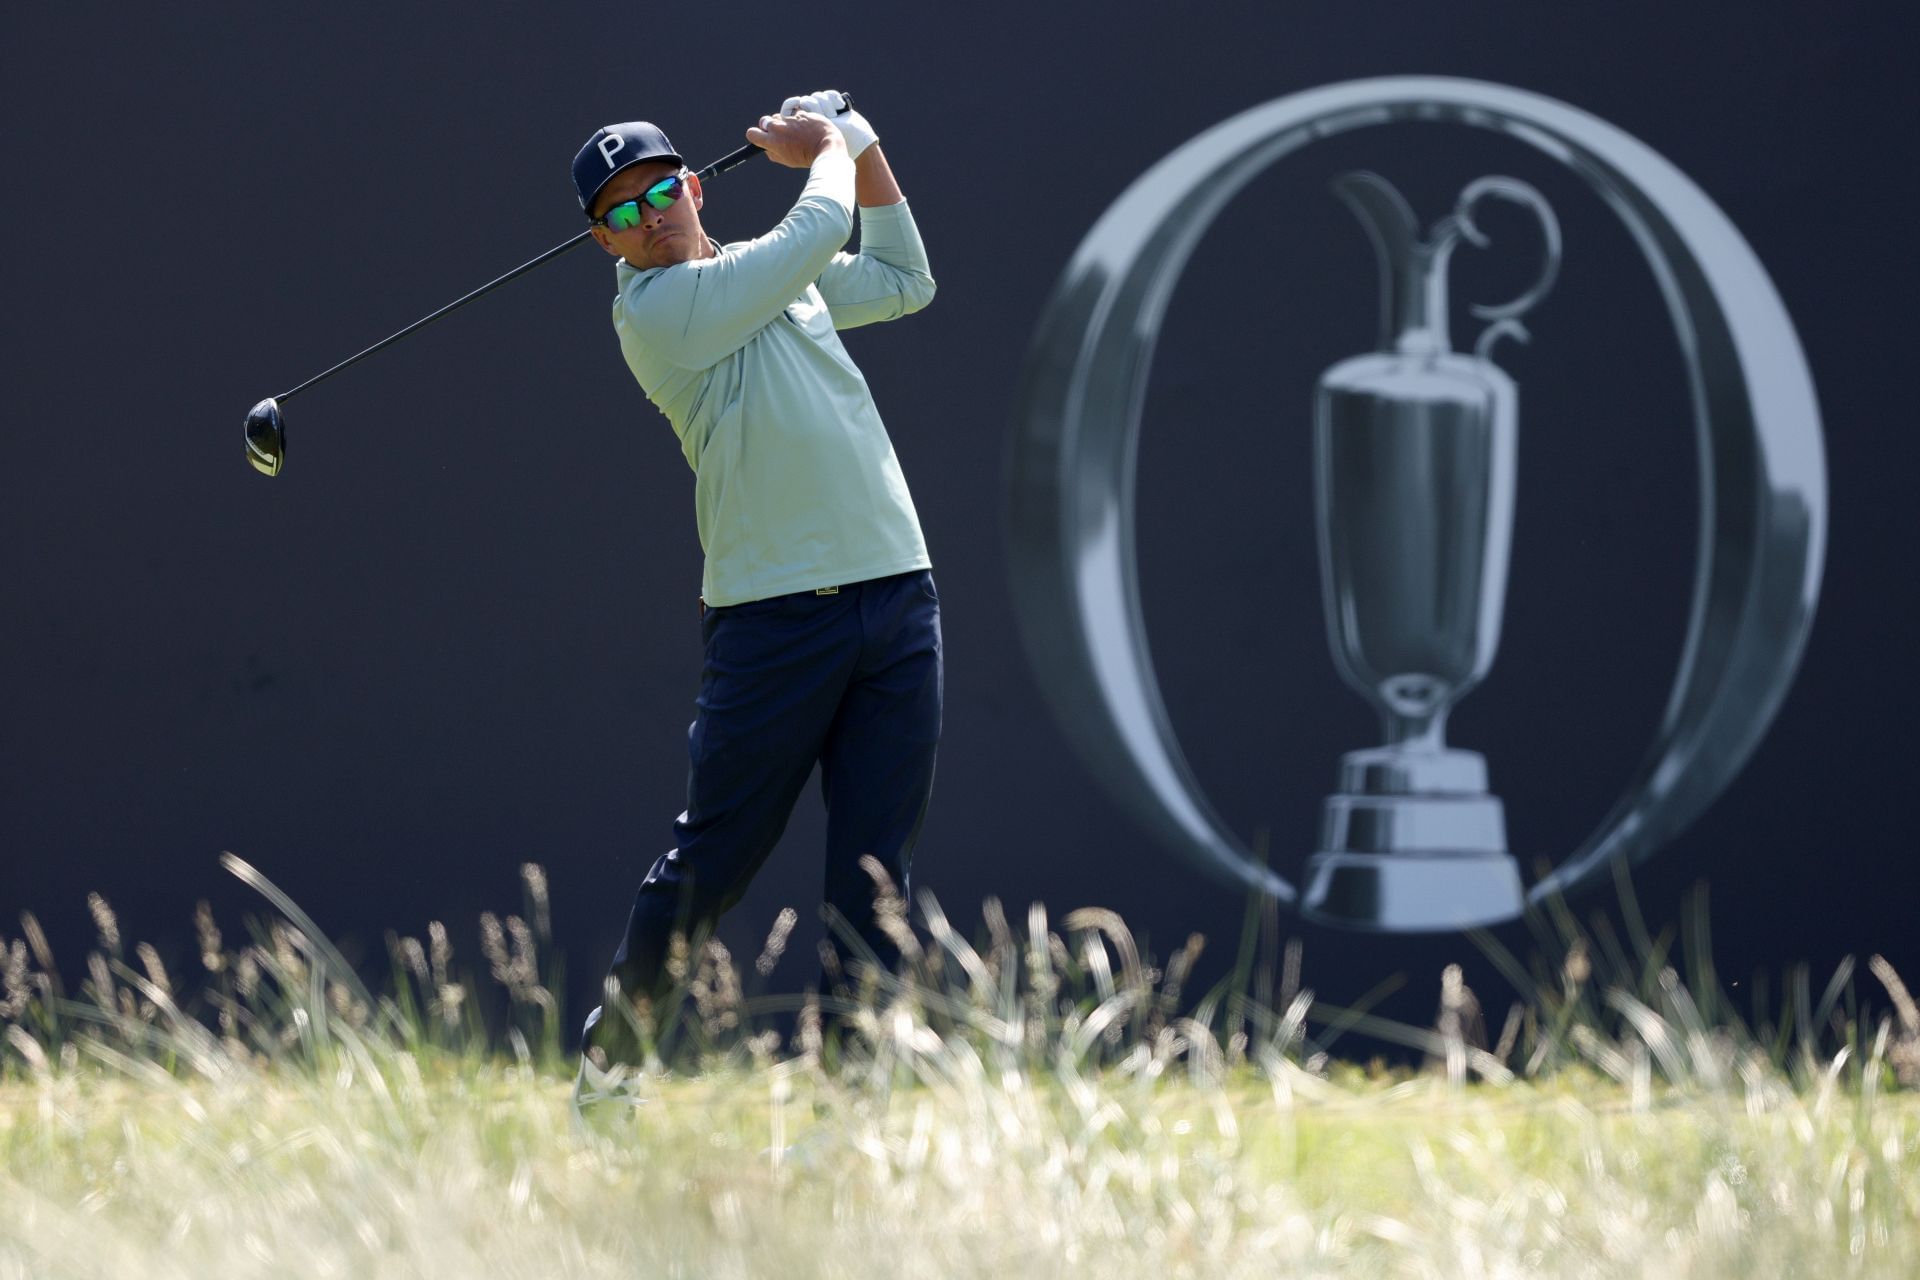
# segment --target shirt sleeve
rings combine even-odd
[[[860,244],[859,254],[835,253],[816,281],[837,329],[847,329],[871,323],[892,320],[922,309],[934,296],[935,286],[922,240],[906,201],[890,205],[859,208]]]
[[[851,236],[854,165],[843,150],[835,149],[815,158],[802,194],[780,223],[762,236],[715,256],[629,276],[622,288],[615,317],[623,342],[635,342],[659,357],[686,368],[706,369],[740,348],[804,292]]]

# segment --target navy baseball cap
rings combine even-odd
[[[587,209],[601,188],[619,171],[645,161],[668,160],[683,166],[685,162],[662,131],[650,122],[637,121],[603,127],[595,131],[573,160],[572,174],[582,210]]]

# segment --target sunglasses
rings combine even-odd
[[[636,228],[641,222],[640,204],[643,200],[654,209],[665,210],[680,198],[689,171],[683,167],[679,172],[648,187],[640,196],[610,207],[602,217],[589,219],[590,223],[616,232]]]

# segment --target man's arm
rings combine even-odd
[[[856,162],[855,181],[861,232],[859,254],[836,253],[816,281],[838,330],[889,320],[920,310],[932,299],[936,288],[923,244],[904,196],[877,142],[864,148]]]
[[[877,141],[864,149],[856,160],[855,191],[857,204],[862,208],[888,206],[900,203],[905,199]]]
[[[762,129],[748,130],[749,139],[766,147],[771,157],[786,166],[810,168],[809,179],[799,199],[778,225],[743,248],[714,258],[691,260],[642,280],[632,276],[623,290],[616,319],[624,341],[631,339],[671,362],[686,368],[708,368],[744,345],[807,289],[849,237],[857,178],[839,133],[817,115],[811,118],[817,124],[800,127],[800,118],[777,121],[777,136]]]

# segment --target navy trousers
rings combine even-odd
[[[655,862],[636,893],[627,932],[610,971],[626,995],[657,999],[673,985],[664,970],[671,936],[677,929],[691,939],[739,901],[781,834],[815,764],[819,765],[827,819],[824,897],[889,969],[899,961],[899,949],[874,922],[875,881],[859,864],[864,854],[876,858],[909,903],[911,853],[930,796],[941,721],[943,673],[938,597],[928,570],[844,585],[829,595],[810,591],[704,610],[704,663],[696,717],[689,729],[688,805],[674,825],[677,846]],[[617,1018],[604,1018],[590,1042],[608,1045],[618,1035]]]

